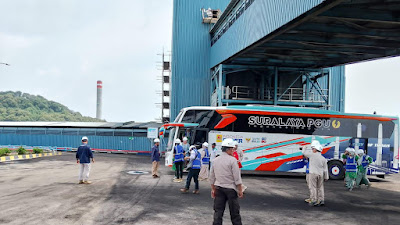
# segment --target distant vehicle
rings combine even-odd
[[[375,160],[368,168],[368,173],[382,177],[386,174],[397,173],[399,168],[399,119],[395,117],[390,117],[375,115],[340,113],[338,112],[306,108],[284,107],[248,106],[204,107],[190,107],[182,109],[174,122],[163,125],[162,129],[170,129],[166,155],[166,166],[172,166],[172,152],[173,140],[187,136],[192,144],[201,145],[205,140],[209,143],[216,143],[218,150],[224,138],[231,138],[239,142],[239,147],[244,151],[243,170],[258,171],[299,172],[305,172],[305,163],[300,148],[309,147],[312,140],[318,140],[323,146],[322,155],[328,159],[329,174],[331,179],[343,179],[345,171],[341,157],[347,147],[351,146],[357,149],[363,149]]]

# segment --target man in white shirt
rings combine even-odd
[[[326,158],[321,154],[322,150],[322,147],[318,141],[313,141],[312,146],[312,151],[304,149],[302,151],[303,155],[309,159],[309,182],[311,194],[311,199],[310,206],[324,206],[324,184],[323,182],[328,180],[329,178],[327,163]]]

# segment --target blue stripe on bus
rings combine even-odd
[[[298,139],[290,141],[286,141],[279,143],[273,144],[268,146],[260,147],[253,149],[244,151],[246,152],[244,153],[257,152],[255,151],[265,150],[277,147],[284,145],[291,144],[303,141],[304,142],[310,142],[312,141],[312,137],[308,137],[306,138]]]
[[[272,158],[267,158],[269,159],[263,158],[257,159],[244,162],[242,162],[243,168],[245,170],[255,170],[262,164],[278,161],[302,155],[301,151],[296,153],[288,154],[289,155],[280,156]],[[280,159],[278,160],[274,160],[278,158]]]

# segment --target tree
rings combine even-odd
[[[65,106],[59,103],[54,101],[50,101],[41,96],[31,95],[27,93],[7,91],[8,92],[0,92],[0,121],[64,121],[87,122],[94,122],[105,121],[85,116],[82,116],[79,112],[75,112],[69,109]]]

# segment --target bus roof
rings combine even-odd
[[[353,117],[365,117],[366,119],[387,120],[398,120],[398,117],[392,116],[387,116],[372,114],[366,114],[346,113],[336,112],[338,111],[324,110],[311,108],[299,107],[289,107],[275,106],[253,105],[237,105],[235,106],[222,106],[218,107],[202,106],[196,106],[184,108],[184,110],[192,109],[197,110],[217,110],[221,112],[226,111],[224,112],[241,111],[249,111],[272,112],[280,113],[297,114],[316,114],[329,116],[330,115],[334,116]]]

